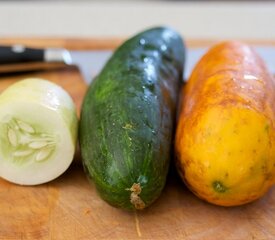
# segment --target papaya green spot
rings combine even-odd
[[[266,124],[265,127],[265,131],[268,132],[269,132],[269,128],[270,128],[269,124]]]
[[[214,181],[212,184],[212,186],[215,191],[219,193],[223,193],[227,191],[229,189],[225,186],[224,186],[222,182],[218,181]]]

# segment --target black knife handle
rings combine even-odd
[[[0,64],[20,63],[27,62],[40,62],[44,60],[44,50],[42,49],[29,48],[25,48],[24,46],[19,45],[15,45],[13,46],[0,46]]]

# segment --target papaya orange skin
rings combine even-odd
[[[254,201],[264,195],[275,182],[275,86],[273,78],[265,66],[263,61],[251,47],[239,42],[230,41],[218,44],[209,50],[196,65],[187,83],[182,89],[176,134],[175,147],[177,168],[180,175],[188,187],[199,197],[211,203],[223,206],[235,206]]]

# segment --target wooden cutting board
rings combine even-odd
[[[215,206],[202,201],[196,197],[186,188],[178,177],[173,166],[169,173],[167,185],[159,200],[148,209],[137,213],[127,212],[110,206],[100,199],[93,185],[88,183],[81,164],[74,163],[61,177],[49,183],[32,187],[19,186],[0,179],[0,240],[19,239],[77,239],[191,239],[235,239],[275,239],[275,186],[265,196],[256,202],[239,207],[228,208]],[[41,77],[57,83],[66,89],[74,99],[79,111],[83,97],[87,88],[77,68],[73,67],[60,68],[62,69],[36,72],[29,74],[21,74],[0,76],[0,92],[13,82],[26,77]],[[122,40],[117,39],[100,41],[92,39],[88,40],[38,39],[0,39],[0,44],[20,43],[38,47],[43,46],[53,46],[58,47],[62,46],[73,49],[103,49],[116,47]],[[209,42],[190,41],[187,46],[207,45]]]

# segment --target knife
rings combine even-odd
[[[77,66],[80,71],[85,82],[89,84],[93,78],[97,75],[112,54],[112,50],[101,50],[79,51],[70,51],[66,49],[58,48],[29,48],[22,45],[15,45],[11,46],[0,46],[0,75],[3,74],[18,72],[26,72],[40,70],[60,68],[72,65]]]
[[[97,50],[77,51],[75,50],[69,51],[65,49],[51,48],[40,49],[32,48],[28,48],[21,45],[16,45],[12,46],[0,46],[0,74],[4,72],[27,71],[39,70],[39,68],[43,69],[44,67],[49,68],[58,67],[69,65],[74,65],[78,67],[86,83],[89,84],[92,80],[100,71],[112,54],[112,50]],[[185,67],[185,72],[184,79],[188,79],[191,72],[197,62],[207,50],[207,48],[189,48],[187,51],[187,59]],[[267,67],[272,74],[275,74],[275,46],[254,46],[254,48],[266,63]],[[34,63],[48,63],[48,65],[40,65],[42,64],[35,65]],[[28,68],[26,63],[32,63]],[[24,65],[20,67],[23,62]]]

